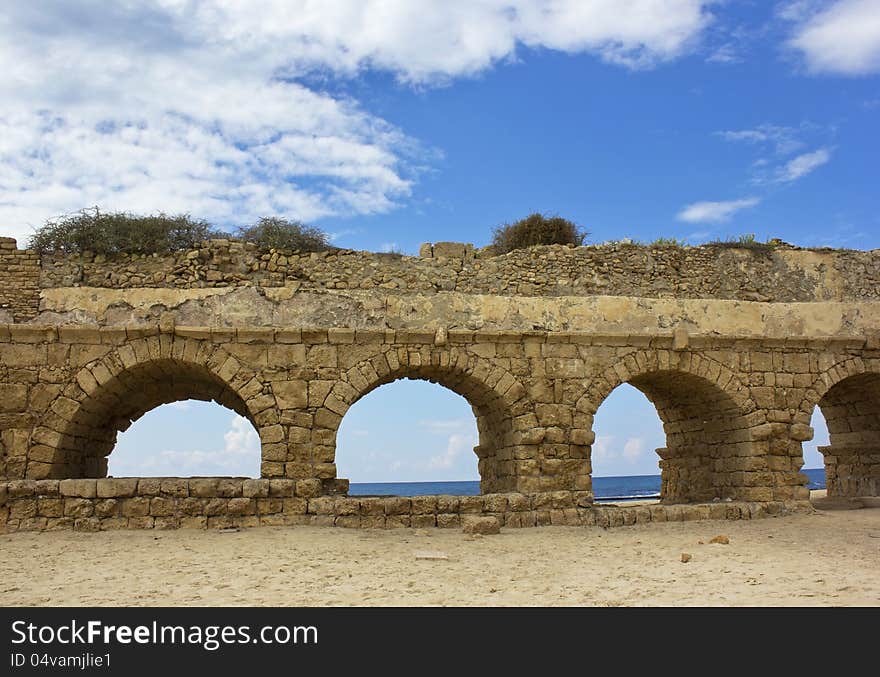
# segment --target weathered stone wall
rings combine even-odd
[[[716,516],[754,516],[751,505],[794,506],[808,498],[801,443],[812,438],[810,418],[817,404],[827,417],[831,438],[826,454],[829,495],[877,495],[880,487],[880,261],[874,252],[813,251],[782,247],[759,251],[712,247],[544,247],[487,259],[456,243],[437,243],[420,258],[341,251],[306,255],[259,254],[252,246],[216,240],[197,250],[165,258],[36,257],[7,246],[0,254],[9,288],[6,324],[0,324],[0,478],[7,479],[4,507],[8,528],[103,528],[275,523],[330,523],[349,526],[448,525],[468,514],[493,514],[510,526]],[[374,499],[346,497],[347,480],[336,477],[336,433],[350,405],[384,383],[406,377],[434,381],[465,397],[474,408],[480,435],[477,453],[483,496],[474,498]],[[118,433],[156,406],[190,398],[218,401],[250,420],[261,437],[261,480],[102,480]],[[667,433],[660,455],[663,506],[632,512],[592,507],[591,461],[594,414],[612,391],[625,382],[639,388],[655,406]]]
[[[830,435],[830,445],[818,448],[825,456],[826,480],[829,496],[880,496],[880,379],[874,373],[857,374],[833,384],[821,399],[819,405],[826,419]]]
[[[13,238],[0,237],[0,321],[11,322],[25,321],[34,317],[38,313],[41,269],[39,256],[30,251],[17,249],[16,242]]]
[[[802,500],[807,496],[800,443],[811,438],[810,417],[815,404],[836,403],[835,393],[873,392],[880,378],[880,346],[875,339],[842,338],[822,340],[819,352],[811,340],[690,337],[684,332],[652,337],[536,332],[411,331],[278,328],[231,329],[195,327],[87,328],[10,325],[0,328],[0,355],[2,472],[7,478],[38,479],[103,476],[118,433],[154,406],[188,398],[215,399],[238,411],[255,425],[262,443],[262,477],[321,481],[326,491],[336,491],[336,431],[349,406],[378,386],[404,376],[435,381],[464,396],[475,409],[480,435],[477,453],[484,493],[570,491],[579,502],[591,498],[590,462],[593,416],[606,397],[621,383],[632,383],[655,404],[667,434],[667,446],[660,451],[665,502]],[[872,450],[878,399],[843,400],[862,414],[844,419],[852,434],[839,439],[832,431],[832,454],[851,448],[856,438]],[[855,485],[842,477],[839,486]]]
[[[551,246],[537,247],[492,257],[476,257],[462,244],[462,256],[415,257],[345,250],[316,253],[259,253],[253,245],[215,239],[194,250],[167,256],[117,256],[109,260],[102,256],[43,256],[41,282],[44,288],[80,286],[114,288],[202,288],[240,286],[278,287],[287,286],[306,291],[342,289],[395,290],[410,293],[448,292],[526,296],[602,295],[653,298],[709,298],[783,302],[837,300],[880,300],[880,258],[868,251],[808,250],[785,246],[755,250],[706,245],[698,247],[657,247],[615,244],[579,247]],[[459,253],[446,247],[439,252]]]
[[[0,483],[0,530],[15,531],[71,529],[82,531],[121,529],[228,528],[234,527],[312,525],[363,528],[459,528],[473,517],[493,517],[506,528],[551,525],[613,527],[639,523],[712,519],[754,519],[810,509],[804,502],[737,503],[729,502],[698,505],[645,505],[628,507],[579,505],[568,492],[528,494],[513,493],[476,496],[372,497],[316,496],[312,485],[284,480],[258,480],[234,478],[117,478],[90,480],[22,480]]]

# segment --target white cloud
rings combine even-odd
[[[230,429],[224,434],[225,449],[225,453],[237,455],[247,454],[260,453],[260,441],[257,432],[247,419],[237,414],[232,420]]]
[[[743,61],[735,45],[730,43],[725,43],[718,47],[707,57],[707,61],[714,63],[729,64],[739,63]]]
[[[449,436],[446,451],[441,455],[432,456],[429,460],[428,465],[428,470],[446,470],[454,467],[464,451],[472,451],[476,442],[472,436],[458,433]]]
[[[630,464],[635,464],[641,459],[646,449],[646,440],[641,437],[628,437],[621,448],[615,435],[598,435],[591,449],[591,456],[594,464],[609,463],[620,458]]]
[[[230,427],[224,436],[224,447],[220,449],[203,450],[199,449],[167,449],[152,453],[121,453],[117,451],[110,456],[110,473],[115,476],[232,476],[259,477],[261,460],[260,440],[252,425],[243,417],[235,415],[230,422]]]
[[[221,223],[246,223],[269,213],[308,221],[327,216],[381,213],[393,209],[410,195],[424,149],[394,126],[362,109],[354,100],[307,88],[305,76],[324,70],[350,77],[367,68],[385,69],[407,83],[433,84],[476,73],[516,56],[518,46],[595,54],[603,60],[633,68],[652,66],[687,52],[710,20],[707,0],[559,0],[550,4],[534,0],[422,3],[368,1],[324,2],[257,0],[251,2],[160,0],[121,3],[50,0],[39,3],[6,3],[0,22],[0,218],[4,233],[22,239],[46,218],[91,205],[142,212],[188,212]]]
[[[786,183],[794,181],[810,173],[819,167],[827,163],[831,157],[831,151],[828,149],[820,149],[816,151],[799,155],[792,159],[783,166],[777,170],[775,181],[782,183]]]
[[[775,157],[759,157],[751,164],[755,171],[751,181],[755,184],[760,185],[776,183],[790,183],[804,176],[830,160],[832,152],[831,148],[827,147],[786,159],[807,145],[803,137],[810,138],[812,144],[821,143],[820,139],[834,134],[834,127],[825,127],[808,122],[803,122],[798,127],[783,126],[766,123],[748,129],[719,131],[716,135],[729,142],[744,143],[757,147],[761,152],[772,151]]]
[[[626,461],[632,464],[638,461],[645,451],[646,443],[643,438],[628,438],[623,448],[622,455]]]
[[[613,450],[615,436],[605,435],[597,435],[591,449],[591,455],[593,462],[602,461],[615,458],[616,456]]]
[[[361,229],[342,229],[342,230],[330,232],[327,234],[330,242],[336,242],[349,236],[361,233]]]
[[[830,4],[796,2],[787,8],[782,17],[798,22],[794,36],[787,44],[803,54],[808,69],[812,72],[856,76],[880,73],[880,4],[875,0],[839,0]]]
[[[337,72],[354,72],[367,66],[396,72],[402,80],[419,83],[477,73],[500,61],[514,57],[518,44],[567,52],[593,52],[607,61],[633,67],[649,66],[681,55],[709,22],[708,0],[504,0],[458,1],[421,3],[351,0],[328,3],[279,0],[256,0],[246,4],[227,2],[203,3],[197,14],[196,30],[224,41],[249,45],[265,41],[286,54],[289,69],[294,72],[317,63]]]
[[[727,220],[740,210],[756,206],[760,202],[759,198],[751,197],[743,199],[727,201],[703,201],[690,204],[683,208],[676,217],[680,220],[693,223],[709,223],[722,222]]]
[[[796,151],[804,146],[804,142],[797,138],[798,134],[805,130],[792,127],[765,123],[750,129],[720,131],[715,134],[730,142],[743,142],[751,144],[772,146],[776,154],[786,155]]]

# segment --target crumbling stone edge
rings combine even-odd
[[[89,532],[119,529],[216,529],[240,527],[309,525],[363,528],[461,528],[463,519],[470,515],[495,516],[502,526],[515,528],[554,525],[611,527],[656,522],[753,519],[814,511],[809,501],[726,502],[680,504],[594,505],[587,493],[564,491],[536,493],[499,493],[474,496],[368,497],[321,495],[325,490],[319,480],[216,478],[105,478],[101,479],[19,480],[0,482],[0,532],[66,530]]]

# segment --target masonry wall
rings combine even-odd
[[[25,321],[34,317],[38,313],[41,270],[39,256],[30,251],[17,249],[15,239],[0,237],[0,319],[5,315],[5,321]]]
[[[832,443],[821,449],[828,460],[829,494],[843,496],[873,495],[880,489],[880,288],[876,253],[802,250],[784,247],[756,251],[714,247],[544,247],[488,259],[461,245],[434,245],[419,258],[340,251],[307,255],[261,254],[241,243],[217,240],[171,257],[38,257],[1,242],[7,324],[0,324],[0,477],[8,481],[0,495],[9,528],[112,528],[116,526],[216,526],[233,523],[330,523],[348,526],[450,525],[467,514],[493,514],[512,526],[709,514],[754,515],[750,504],[794,506],[808,499],[801,444],[813,437],[809,419],[818,404],[828,420]],[[435,381],[466,398],[474,410],[480,435],[476,449],[483,496],[475,499],[352,499],[336,469],[336,433],[350,406],[383,384],[403,377]],[[102,483],[118,434],[156,406],[190,398],[214,400],[248,418],[261,437],[261,480],[253,483],[227,478],[201,481],[160,478]],[[663,512],[606,513],[592,505],[593,416],[612,391],[625,382],[639,388],[655,406],[667,433],[660,455]]]
[[[43,256],[40,283],[45,288],[80,286],[112,288],[201,288],[239,286],[281,287],[289,286],[306,291],[343,289],[395,290],[407,293],[448,292],[529,296],[602,295],[654,298],[709,298],[777,302],[880,299],[880,258],[868,251],[810,250],[781,246],[754,250],[721,246],[667,247],[615,244],[578,247],[542,246],[498,256],[477,255],[462,245],[438,250],[455,256],[416,257],[345,250],[305,254],[290,252],[259,253],[253,245],[226,240],[213,240],[198,249],[165,256]]]
[[[653,400],[667,432],[667,447],[658,451],[663,461],[663,495],[666,502],[801,500],[807,498],[800,443],[811,438],[810,415],[826,394],[851,382],[880,382],[880,352],[877,341],[854,338],[824,340],[818,352],[811,340],[612,336],[549,332],[387,331],[345,329],[215,329],[199,327],[104,328],[9,325],[0,328],[0,471],[10,479],[54,479],[103,476],[117,433],[156,405],[194,397],[222,401],[250,419],[261,437],[263,477],[321,481],[325,494],[345,489],[335,467],[336,432],[349,406],[378,386],[403,376],[437,381],[465,397],[476,410],[480,437],[477,453],[484,493],[567,491],[578,501],[591,500],[592,415],[620,383],[631,383]],[[868,415],[847,425],[874,420]]]
[[[513,493],[476,496],[372,497],[316,496],[312,486],[287,480],[259,480],[235,478],[122,478],[91,480],[23,480],[0,483],[0,530],[15,531],[71,529],[81,531],[120,529],[230,528],[237,527],[309,525],[357,528],[459,528],[473,517],[495,517],[501,525],[511,528],[551,525],[612,527],[639,523],[712,519],[754,519],[810,509],[800,502],[718,503],[707,505],[595,506],[585,503],[580,506],[568,492],[528,494]]]

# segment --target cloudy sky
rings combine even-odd
[[[559,213],[589,229],[591,239],[675,237],[697,242],[749,232],[802,244],[871,248],[880,246],[876,160],[880,155],[880,2],[876,0],[493,0],[398,1],[188,0],[45,0],[4,3],[0,27],[0,233],[22,239],[49,217],[92,205],[138,212],[187,212],[230,228],[270,214],[305,220],[328,230],[339,247],[416,251],[419,242],[438,240],[488,242],[492,227],[536,210]],[[449,425],[445,438],[428,424],[413,439],[444,442],[423,461],[422,472],[453,472],[445,458],[459,459],[467,432],[450,427],[459,417],[452,406],[431,419]],[[232,438],[219,437],[203,455],[247,444],[246,436],[225,422]],[[622,461],[627,439],[607,433]]]

